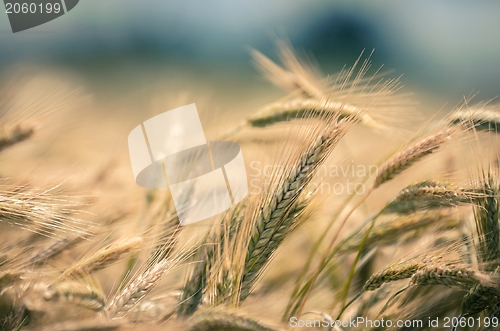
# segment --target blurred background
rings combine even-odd
[[[158,81],[169,81],[181,88],[191,80],[206,88],[212,88],[215,95],[222,94],[224,88],[245,87],[241,94],[251,98],[247,89],[262,83],[250,63],[249,48],[255,48],[266,54],[273,55],[273,40],[276,36],[288,38],[297,49],[301,49],[316,58],[325,72],[330,73],[354,61],[363,49],[374,50],[373,63],[377,67],[383,64],[386,69],[394,69],[397,75],[404,74],[404,83],[409,89],[434,95],[440,100],[453,102],[472,91],[480,91],[481,100],[495,97],[500,92],[500,2],[492,0],[478,2],[457,0],[402,2],[398,1],[284,0],[246,2],[225,0],[201,1],[181,1],[151,0],[146,2],[118,0],[85,0],[69,13],[49,23],[15,34],[11,32],[6,14],[0,14],[0,72],[14,66],[35,65],[69,70],[82,78],[94,93],[111,93],[119,95],[125,92],[138,90]]]
[[[107,137],[93,118],[85,129],[86,140],[93,139],[94,145],[86,149],[86,153],[99,149],[105,141],[126,149],[124,138],[137,122],[178,105],[182,96],[187,103],[200,102],[200,95],[209,99],[209,107],[200,106],[204,121],[215,111],[232,116],[232,121],[238,121],[251,111],[282,96],[282,92],[264,79],[253,67],[249,50],[253,48],[276,60],[275,38],[287,38],[300,53],[317,62],[326,74],[334,73],[352,64],[363,50],[368,53],[375,49],[372,59],[374,70],[381,66],[395,77],[402,75],[403,92],[412,93],[419,111],[430,116],[442,108],[449,111],[467,95],[479,92],[476,101],[493,99],[500,93],[500,2],[491,0],[478,2],[457,0],[401,2],[397,1],[302,0],[246,1],[215,0],[209,1],[166,1],[86,0],[80,2],[73,10],[53,21],[19,33],[12,33],[6,14],[0,13],[0,80],[5,84],[14,73],[21,72],[30,76],[53,76],[63,86],[82,87],[93,99],[93,105],[79,110],[81,116],[96,113],[120,134]],[[40,89],[47,84],[43,79],[31,89]],[[197,97],[185,97],[185,92]]]
[[[469,1],[463,0],[419,1],[373,0],[209,0],[81,0],[75,8],[58,18],[40,26],[13,34],[2,4],[0,12],[0,122],[4,104],[19,116],[21,124],[35,127],[33,138],[3,151],[0,156],[0,178],[15,178],[17,182],[45,188],[60,185],[73,195],[100,197],[90,207],[90,220],[120,222],[113,231],[136,236],[144,226],[151,192],[135,184],[129,161],[127,137],[131,130],[146,119],[176,107],[196,102],[207,139],[214,139],[262,106],[286,95],[262,76],[252,62],[250,50],[255,49],[274,60],[278,59],[275,48],[277,39],[287,39],[302,56],[318,64],[325,74],[333,74],[352,65],[363,51],[366,58],[373,50],[371,75],[382,66],[389,78],[402,76],[402,93],[411,93],[409,106],[424,115],[416,122],[401,109],[403,123],[397,129],[418,130],[421,124],[440,111],[439,117],[450,111],[467,96],[476,94],[474,102],[493,100],[500,94],[500,0]],[[246,163],[264,159],[263,165],[289,161],[291,148],[303,147],[302,135],[315,122],[300,123],[297,127],[284,129],[285,123],[268,128],[246,128],[235,138],[242,148]],[[372,165],[412,136],[398,137],[358,125],[351,130],[332,155],[332,165]],[[308,235],[299,234],[276,262],[264,288],[283,286],[302,265],[297,263],[324,228],[323,223],[319,226],[305,227]],[[453,151],[399,178],[409,184],[412,178],[444,178],[454,174],[463,158],[473,166],[478,159]],[[374,210],[378,210],[402,188],[401,182],[395,181],[388,184],[354,213],[344,231],[351,231]],[[319,211],[327,210],[314,221],[327,223],[345,201],[325,192]],[[267,316],[278,316],[282,312],[274,299],[257,305]],[[116,269],[107,269],[103,283],[107,293],[118,283]],[[330,183],[343,182],[351,177],[329,176]],[[258,176],[247,166],[247,177]],[[181,269],[177,280],[183,281],[185,269]],[[340,284],[333,272],[329,282]],[[180,288],[179,283],[169,283],[171,290]],[[500,155],[493,144],[487,147]],[[330,296],[331,292],[323,291],[320,295]]]

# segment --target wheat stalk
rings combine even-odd
[[[44,247],[34,254],[29,260],[27,265],[32,265],[45,262],[50,258],[52,258],[64,251],[75,245],[84,238],[80,236],[68,236],[64,238],[55,242],[51,243],[46,247]]]
[[[338,114],[341,118],[351,116],[355,114],[359,117],[360,123],[380,129],[386,127],[374,119],[370,114],[366,113],[361,114],[359,106],[347,104],[339,101],[332,101],[325,99],[302,98],[300,97],[271,104],[258,111],[249,117],[246,121],[248,125],[255,127],[264,127],[269,125],[294,119],[315,118],[319,118],[323,117],[325,113]],[[310,112],[313,108],[317,112]]]
[[[456,216],[446,210],[440,210],[436,211],[425,211],[409,215],[399,215],[386,221],[378,223],[371,232],[365,243],[365,250],[369,250],[376,246],[380,247],[393,244],[402,241],[406,243],[413,238],[418,238],[421,233],[430,227],[434,226],[438,230],[457,228],[461,224],[461,220]],[[364,227],[352,232],[354,234],[341,241],[335,250],[335,253],[345,253],[357,251],[363,239],[363,235],[366,230]]]
[[[69,216],[69,214],[77,211],[68,208],[75,203],[50,194],[48,193],[58,187],[52,188],[46,191],[34,190],[26,191],[27,187],[18,187],[11,191],[4,191],[0,193],[0,222],[7,222],[12,225],[20,228],[51,237],[56,230],[61,233],[68,232],[81,236],[88,236],[93,233],[88,229],[93,227],[93,223]]]

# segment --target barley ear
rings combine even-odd
[[[438,150],[451,136],[455,129],[451,128],[448,128],[425,138],[404,149],[392,157],[382,165],[377,174],[374,185],[375,188],[390,180],[407,169],[417,162],[421,160],[426,156],[431,154]]]

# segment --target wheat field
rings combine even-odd
[[[278,62],[257,51],[251,51],[256,69],[283,93],[281,97],[247,113],[234,115],[227,120],[196,97],[211,138],[238,142],[245,158],[250,193],[241,203],[219,216],[181,227],[169,190],[139,188],[133,181],[124,136],[103,157],[95,137],[113,136],[113,116],[75,111],[93,105],[92,97],[63,79],[31,78],[13,74],[0,87],[0,330],[244,330],[249,331],[309,329],[322,330],[500,330],[500,278],[499,173],[497,127],[500,123],[500,106],[472,95],[458,101],[446,114],[423,119],[414,109],[415,98],[402,88],[401,80],[374,68],[366,53],[337,73],[324,74],[316,65],[303,59],[287,41],[277,41]],[[151,111],[156,114],[193,101],[193,95],[180,93]],[[136,113],[122,126],[130,129],[148,116]],[[75,160],[81,157],[97,161],[83,165]],[[93,123],[83,132],[81,123]]]

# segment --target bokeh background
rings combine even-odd
[[[352,63],[362,50],[376,50],[372,60],[376,66],[382,65],[404,75],[404,83],[411,89],[435,95],[441,100],[453,101],[472,91],[480,91],[482,99],[496,96],[500,89],[500,19],[500,3],[496,1],[424,1],[402,2],[398,1],[286,0],[240,2],[227,0],[199,1],[177,1],[151,0],[146,2],[115,0],[84,0],[74,10],[53,22],[16,34],[11,33],[6,14],[0,15],[0,67],[2,71],[12,66],[34,64],[71,70],[88,82],[92,92],[113,92],[136,91],[157,80],[168,80],[182,87],[187,76],[206,88],[215,87],[214,82],[221,83],[221,89],[236,85],[243,86],[260,84],[249,60],[248,47],[256,48],[266,54],[272,53],[274,36],[290,38],[294,46],[314,56],[326,72],[339,69],[342,65]],[[212,89],[216,95],[222,94],[217,87]]]
[[[39,152],[41,162],[53,155],[49,150],[63,150],[69,164],[76,165],[95,156],[103,163],[112,152],[126,153],[126,135],[137,123],[181,103],[197,102],[203,121],[226,118],[235,123],[264,104],[283,96],[283,92],[265,80],[253,66],[249,51],[252,47],[276,60],[275,38],[287,38],[300,53],[317,62],[326,74],[336,72],[352,64],[364,49],[366,54],[375,49],[372,59],[374,70],[381,66],[395,77],[402,75],[403,93],[412,93],[416,110],[429,117],[441,110],[449,111],[466,96],[479,92],[476,101],[494,99],[500,92],[500,2],[494,0],[477,2],[459,0],[401,2],[397,1],[302,0],[246,1],[215,0],[211,1],[168,1],[84,0],[74,10],[51,22],[23,32],[12,34],[6,14],[0,12],[0,80],[4,85],[16,74],[43,78],[31,85],[30,95],[42,94],[49,80],[56,80],[60,89],[82,88],[92,99],[92,103],[71,113],[66,125],[72,129],[64,139],[54,135],[50,146]],[[6,156],[16,168],[21,160],[14,151]],[[30,169],[41,168],[40,163],[30,162]],[[74,143],[75,149],[59,145]]]

